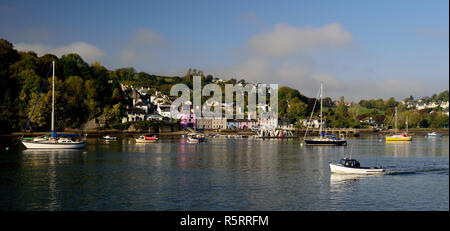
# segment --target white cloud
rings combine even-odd
[[[14,44],[15,48],[20,51],[34,51],[40,56],[50,53],[60,57],[65,54],[72,53],[77,53],[87,62],[99,61],[100,59],[104,57],[104,52],[100,49],[90,44],[83,42],[76,42],[65,46],[60,46],[58,47],[36,43],[20,43]]]
[[[339,23],[332,23],[319,28],[305,27],[307,28],[298,28],[285,24],[276,24],[272,32],[256,35],[250,38],[248,45],[251,51],[262,56],[276,58],[280,58],[296,54],[306,49],[315,48],[331,48],[344,46],[352,43],[353,39],[351,34],[343,29]]]
[[[229,78],[244,79],[254,83],[279,84],[279,86],[287,86],[298,90],[303,94],[309,97],[315,97],[322,81],[324,85],[324,97],[330,97],[337,100],[340,96],[345,96],[345,100],[358,102],[362,99],[371,99],[380,98],[387,99],[394,96],[397,101],[403,99],[411,95],[418,96],[423,96],[429,94],[427,91],[431,86],[424,81],[401,77],[391,77],[383,80],[364,77],[353,79],[348,79],[330,73],[313,71],[313,68],[306,65],[301,65],[291,62],[285,62],[279,65],[271,65],[271,62],[260,59],[251,59],[224,70],[220,70],[216,75],[222,75]]]
[[[139,64],[143,62],[148,62],[148,60],[152,60],[158,57],[158,52],[160,49],[169,47],[169,42],[165,39],[163,35],[157,31],[150,29],[141,28],[134,32],[131,36],[129,40],[120,50],[118,58],[120,64],[127,65],[134,65]]]

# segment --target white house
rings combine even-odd
[[[278,120],[277,118],[261,119],[259,118],[258,120],[259,126],[261,130],[269,130],[276,129],[278,126]]]
[[[316,128],[320,128],[320,119],[318,118],[312,118],[310,122],[309,119],[301,119],[302,125],[305,127]],[[322,125],[325,125],[325,121],[322,121]]]
[[[171,105],[169,104],[159,104],[161,105],[157,105],[157,113],[162,116],[165,117],[171,117]]]

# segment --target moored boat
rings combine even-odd
[[[140,136],[139,138],[135,138],[136,143],[154,143],[158,141],[159,139],[158,137],[154,136]]]
[[[336,135],[332,134],[327,134],[324,132],[323,123],[323,105],[322,101],[323,95],[323,85],[321,82],[320,91],[320,114],[319,133],[319,137],[310,138],[306,138],[308,132],[309,126],[310,123],[308,121],[308,126],[304,136],[304,142],[308,145],[325,145],[338,146],[347,145],[347,141],[342,137],[336,137]],[[317,100],[314,104],[310,119],[311,120]]]
[[[396,135],[388,136],[386,137],[386,141],[411,141],[412,139],[412,137],[408,136],[408,134],[406,133],[404,133],[400,135]]]
[[[346,145],[347,143],[347,141],[341,138],[339,138],[333,135],[330,136],[324,135],[321,136],[316,138],[305,139],[304,142],[308,145],[336,145],[334,146]]]
[[[55,60],[52,63],[53,72],[52,85],[52,102],[51,125],[51,136],[43,136],[32,138],[21,138],[21,143],[28,149],[71,149],[84,148],[86,144],[86,139],[87,133],[82,140],[73,138],[80,135],[78,134],[57,134],[55,127],[55,95],[54,91],[55,85]],[[24,131],[24,134],[31,120],[33,113],[43,89],[44,83],[36,101],[35,105],[29,119]]]
[[[339,163],[329,163],[330,169],[332,173],[343,174],[380,174],[384,172],[386,170],[381,167],[361,167],[359,161],[356,160],[356,159],[342,158]]]
[[[428,133],[427,136],[430,137],[440,137],[441,135],[435,132],[430,132],[432,133]]]
[[[41,149],[76,149],[85,147],[86,142],[83,139],[82,141],[70,139],[71,138],[60,138],[58,139],[51,139],[43,141],[43,140],[38,141],[30,140],[22,140],[22,144],[28,149],[34,149],[38,148]]]
[[[107,135],[108,136],[104,136],[102,137],[106,140],[117,140],[117,137],[115,137]]]
[[[399,135],[400,134],[395,134],[391,136],[386,136],[386,142],[393,141],[412,141],[412,137],[408,135],[408,120],[406,120],[406,131]],[[395,122],[394,129],[395,127],[394,133],[397,133],[397,107],[395,107]]]
[[[206,142],[206,138],[202,136],[198,135],[191,135],[193,136],[189,136],[187,140],[188,143],[197,143]]]

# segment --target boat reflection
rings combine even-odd
[[[22,154],[31,154],[40,155],[59,154],[64,154],[83,153],[88,153],[84,150],[76,149],[26,149],[22,151]]]
[[[356,182],[362,179],[376,176],[377,175],[359,174],[339,174],[334,173],[330,174],[330,185],[341,185]]]

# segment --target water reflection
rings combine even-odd
[[[448,137],[432,140],[419,136],[411,143],[381,143],[376,135],[349,140],[349,145],[345,147],[321,146],[300,146],[301,140],[290,140],[210,139],[208,143],[188,144],[184,138],[162,139],[158,143],[136,144],[131,137],[108,143],[101,139],[91,138],[84,150],[25,150],[0,156],[0,206],[7,210],[288,210],[399,209],[449,209],[441,204],[448,203]],[[403,172],[379,177],[331,174],[328,163],[337,161],[350,153],[365,166],[374,166],[378,163],[399,168]],[[419,201],[422,196],[431,194],[429,204],[415,204],[410,201]],[[345,201],[356,201],[351,205],[345,205]],[[395,202],[390,195],[396,195]]]

